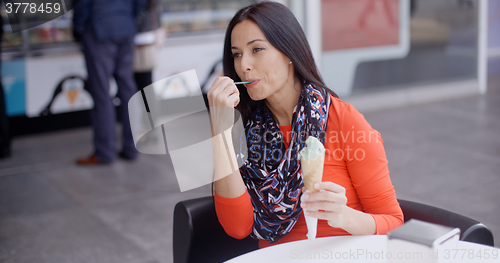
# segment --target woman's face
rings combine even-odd
[[[274,96],[286,96],[286,91],[289,87],[293,88],[294,80],[294,70],[289,58],[269,43],[265,36],[257,24],[250,20],[244,20],[236,25],[233,29],[231,35],[231,48],[234,59],[234,65],[236,72],[242,81],[256,80],[253,83],[245,84],[248,93],[252,100],[262,100]]]

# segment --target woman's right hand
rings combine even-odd
[[[207,94],[209,104],[212,123],[212,132],[214,136],[223,132],[232,127],[234,122],[234,109],[240,101],[240,94],[238,89],[231,78],[223,76],[216,78],[209,91]]]
[[[237,106],[240,100],[239,97],[239,91],[234,82],[231,78],[225,76],[221,76],[216,78],[209,91],[207,95],[210,107],[229,107],[233,108]]]
[[[246,191],[246,187],[239,172],[239,171],[231,135],[231,129],[234,124],[234,109],[240,100],[240,94],[233,80],[228,77],[218,77],[214,82],[207,95],[209,104],[212,128],[212,143],[214,154],[214,158],[215,168],[214,172],[215,190],[219,196],[230,198],[235,198],[242,195]]]

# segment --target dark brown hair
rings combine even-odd
[[[269,42],[272,45],[290,59],[293,63],[295,75],[303,85],[309,84],[313,84],[318,87],[322,87],[335,97],[338,97],[335,93],[326,87],[318,71],[307,39],[300,25],[295,17],[287,7],[277,2],[269,2],[265,1],[257,4],[251,5],[240,10],[236,14],[232,19],[227,27],[224,44],[223,59],[223,63],[224,75],[229,77],[235,81],[241,81],[234,67],[234,60],[231,50],[231,34],[234,27],[239,23],[247,19],[253,21],[258,25]],[[244,86],[238,85],[240,93],[240,102],[236,108],[241,113],[244,125],[250,118],[252,113],[261,101],[253,101],[248,94]]]

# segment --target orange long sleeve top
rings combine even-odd
[[[376,225],[376,234],[385,234],[389,231],[403,224],[403,214],[396,197],[395,191],[389,176],[388,163],[380,133],[372,128],[361,114],[351,105],[339,99],[332,97],[329,113],[325,142],[325,160],[322,181],[331,181],[346,188],[347,206],[369,214],[374,218]],[[246,192],[237,198],[225,198],[215,194],[215,206],[219,221],[228,235],[238,239],[246,238],[253,230],[254,215],[250,195]],[[270,243],[266,240],[259,240],[259,247],[261,248],[277,244],[306,239],[307,228],[303,214],[302,214],[291,231],[275,243]],[[351,235],[343,229],[330,227],[326,220],[318,220],[317,237]],[[280,127],[287,148],[290,141],[291,125]]]

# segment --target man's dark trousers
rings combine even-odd
[[[88,77],[88,89],[94,101],[94,107],[91,111],[91,117],[94,133],[94,140],[95,154],[101,162],[106,163],[114,161],[117,155],[116,117],[114,105],[112,99],[109,94],[110,90],[109,80],[113,76],[118,86],[118,97],[121,102],[118,114],[120,114],[122,122],[122,136],[123,142],[122,151],[125,156],[129,158],[135,158],[138,153],[134,145],[129,119],[128,110],[128,101],[137,90],[134,80],[132,67],[133,59],[133,47],[134,49],[133,37],[129,37],[121,39],[114,39],[102,40],[98,39],[91,24],[83,34],[82,38],[83,50],[86,62]]]

